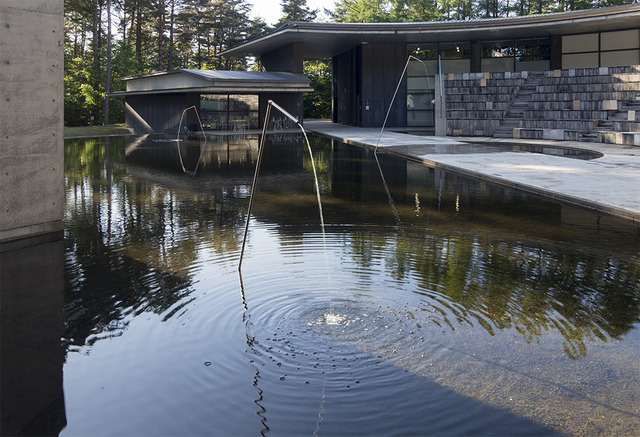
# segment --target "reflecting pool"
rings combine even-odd
[[[267,140],[240,277],[237,268],[259,138],[248,136],[211,138],[206,143],[179,141],[157,136],[70,140],[65,142],[66,214],[64,277],[64,402],[67,424],[60,435],[436,435],[633,435],[640,427],[640,233],[637,224],[382,155],[376,160],[372,152],[312,136],[326,228],[323,240],[310,162],[300,135],[281,135]]]

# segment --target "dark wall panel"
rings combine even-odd
[[[178,93],[176,94],[140,95],[126,96],[126,126],[135,133],[168,132],[177,132],[181,116],[183,111],[190,106],[196,106],[199,110],[199,93]],[[183,125],[197,125],[198,121],[194,111],[188,111],[183,121]]]
[[[303,73],[303,42],[294,42],[261,57],[262,64],[265,70],[271,72],[280,72]]]
[[[261,129],[263,127],[268,101],[271,100],[276,104],[293,116],[301,120],[303,119],[303,94],[281,93],[266,93],[260,95],[259,102],[259,124]],[[271,109],[271,117],[282,118],[283,116],[281,112],[274,108]]]
[[[359,65],[362,51],[358,48],[354,48],[333,58],[333,80],[334,112],[333,121],[348,125],[360,125],[359,106],[360,86]]]
[[[407,51],[406,44],[386,43],[362,45],[360,78],[362,85],[361,105],[362,117],[361,127],[381,127],[393,98],[398,82],[402,78],[400,86],[387,121],[387,126],[394,127],[406,127],[406,77],[401,76],[407,59]]]

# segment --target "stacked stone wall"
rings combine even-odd
[[[545,138],[587,141],[616,141],[630,142],[619,138],[640,138],[636,133],[640,132],[640,66],[630,66],[546,71],[529,82],[528,97],[521,97],[527,80],[534,77],[530,72],[451,74],[445,80],[446,97],[447,135],[482,136],[492,136],[499,128],[508,113],[513,114],[514,107],[525,105],[521,117],[513,131],[513,138]],[[630,133],[634,135],[611,135],[611,133]]]
[[[477,73],[449,74],[446,78],[445,86],[446,98],[447,135],[482,136],[491,136],[508,110],[515,96],[527,78],[527,72],[519,72],[513,73],[507,72],[505,73]]]

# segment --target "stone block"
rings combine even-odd
[[[489,111],[493,110],[493,102],[489,101],[486,102],[486,107],[485,109]]]
[[[564,140],[564,129],[544,129],[543,132],[543,139],[554,140]]]
[[[629,110],[628,112],[628,116],[627,120],[630,121],[635,121],[636,119],[636,111],[634,110]]]
[[[600,67],[598,70],[598,74],[601,75],[608,75],[609,73],[609,67]]]
[[[612,111],[617,111],[618,109],[618,104],[617,100],[603,100],[602,104],[602,108],[603,110]]]
[[[515,139],[520,139],[521,137],[521,129],[519,128],[514,128],[513,131],[512,137]]]
[[[562,76],[562,70],[554,70],[553,74],[553,78],[554,77],[558,78]]]
[[[484,79],[484,78],[480,80],[480,86],[482,87],[486,87],[487,85],[487,79]]]
[[[579,111],[581,108],[580,100],[573,100],[573,110],[575,111]]]

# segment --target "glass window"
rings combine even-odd
[[[438,46],[443,59],[466,59],[470,58],[470,43],[442,43]]]
[[[200,115],[205,129],[216,130],[243,130],[247,128],[257,128],[259,125],[259,99],[258,95],[253,95],[203,94],[200,100]]]
[[[437,60],[439,55],[444,59],[466,59],[470,58],[470,44],[467,42],[454,42],[450,43],[435,43],[415,44],[409,45],[409,53],[419,59],[424,60]]]
[[[413,45],[409,47],[410,54],[421,60],[434,60],[438,58],[438,45],[434,43],[429,44],[425,44]]]
[[[481,50],[482,50],[482,58],[499,58],[510,57],[514,56],[515,52],[515,46],[514,41],[492,41],[490,42],[483,42]]]
[[[550,42],[550,38],[539,38],[541,39],[522,40],[516,41],[515,55],[517,61],[524,62],[534,61],[549,60],[551,56]]]
[[[226,111],[227,109],[228,95],[224,95],[202,94],[201,97],[201,111]]]

